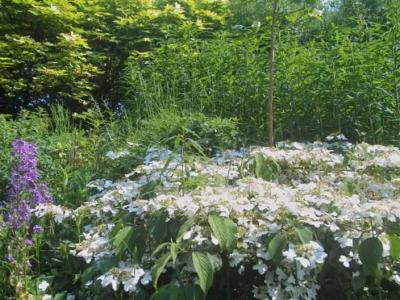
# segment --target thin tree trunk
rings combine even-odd
[[[274,134],[273,130],[274,120],[273,121],[274,114],[273,107],[274,77],[275,53],[276,26],[277,17],[278,9],[278,0],[274,0],[273,5],[273,10],[271,30],[271,44],[269,60],[269,83],[268,108],[268,118],[267,122],[268,138],[268,143],[270,147],[274,147]]]

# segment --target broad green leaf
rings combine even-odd
[[[171,254],[169,253],[167,253],[160,258],[155,265],[153,271],[153,276],[152,276],[154,279],[153,284],[156,289],[157,287],[157,283],[159,278],[165,267],[171,258]]]
[[[295,230],[299,238],[303,244],[309,243],[309,242],[313,240],[313,232],[306,228],[303,228],[295,227]]]
[[[189,285],[185,285],[180,288],[181,293],[180,294],[180,298],[177,300],[202,300],[205,298],[205,294],[202,292],[201,288],[197,285],[191,284],[187,284]]]
[[[214,272],[215,272],[219,271],[222,267],[222,260],[218,255],[214,255],[209,253],[207,253],[208,258],[212,265]]]
[[[274,236],[274,237],[269,243],[268,247],[268,251],[272,258],[273,262],[277,265],[279,264],[282,258],[282,254],[287,245],[287,241],[286,237],[280,234],[278,234]]]
[[[182,238],[187,231],[194,225],[194,220],[195,219],[191,218],[187,220],[181,225],[181,226],[179,230],[177,235],[176,242],[179,243],[182,239]]]
[[[255,156],[255,173],[256,177],[261,178],[265,180],[269,180],[271,179],[273,174],[272,175],[271,167],[270,169],[267,162],[265,159],[262,154],[257,153]]]
[[[157,246],[157,248],[153,251],[154,252],[150,255],[154,257],[155,256],[161,251],[165,248],[171,244],[168,242],[164,242],[166,243],[163,243]]]
[[[147,183],[140,188],[139,193],[137,197],[139,199],[149,199],[155,196],[157,188],[160,186],[161,182],[160,180],[152,180]]]
[[[345,181],[344,184],[344,189],[346,193],[350,195],[354,194],[354,188],[352,183],[348,181]]]
[[[209,258],[206,254],[199,252],[193,252],[192,255],[192,259],[194,267],[198,276],[199,276],[200,286],[203,292],[206,294],[210,287],[212,286],[214,273],[213,265]]]
[[[66,293],[58,293],[51,299],[58,300],[64,300],[66,295],[64,294]]]
[[[153,214],[152,214],[148,220],[147,221],[147,226],[149,234],[151,238],[151,243],[155,245],[157,245],[165,241],[166,237],[168,233],[168,228],[166,220],[166,215],[162,212],[158,212]]]
[[[131,226],[127,226],[125,227],[124,227],[120,230],[118,232],[115,236],[113,242],[114,248],[115,246],[115,251],[118,256],[121,256],[124,252],[128,250],[132,242],[134,235],[134,228]]]
[[[392,258],[397,259],[400,257],[400,239],[397,235],[393,234],[389,236],[390,244],[390,254]]]
[[[113,240],[113,244],[115,248],[117,256],[121,256],[126,252],[130,253],[135,260],[140,260],[143,254],[145,247],[145,240],[146,238],[144,228],[140,226],[126,226],[119,230],[115,236]]]
[[[123,244],[126,244],[128,240],[129,240],[133,233],[133,227],[131,226],[127,226],[118,231],[118,232],[115,236],[113,242],[113,244],[117,251],[121,248]]]
[[[280,166],[275,161],[266,159],[262,154],[258,153],[254,156],[254,172],[256,176],[256,177],[261,178],[265,180],[270,180],[275,177],[280,173]]]
[[[370,273],[374,273],[380,260],[381,260],[383,253],[383,246],[381,242],[378,238],[374,237],[364,240],[360,245],[358,251],[360,260],[361,260],[366,271]]]
[[[175,300],[180,299],[181,291],[180,293],[180,288],[173,284],[166,284],[168,285],[164,285],[157,290],[152,296],[150,299],[151,300]]]
[[[206,155],[203,150],[199,143],[196,141],[190,138],[188,138],[188,142],[190,146],[196,150],[201,156],[206,157]]]
[[[111,269],[117,266],[118,266],[118,260],[116,257],[110,256],[112,257],[104,257],[100,260],[99,264],[99,268],[103,274],[104,273],[105,273]]]
[[[237,233],[238,231],[237,226],[231,219],[215,215],[211,215],[208,217],[208,221],[211,228],[212,232],[217,239],[222,250],[232,250],[236,247],[237,241]]]
[[[225,178],[224,176],[220,174],[217,174],[213,177],[214,181],[214,185],[217,186],[224,186],[227,182],[226,176]]]
[[[178,255],[179,248],[177,244],[175,243],[171,243],[170,248],[171,255],[174,265],[176,260],[176,259]]]
[[[351,282],[352,287],[353,291],[357,292],[359,290],[365,286],[366,280],[364,272],[361,271],[359,275],[360,276],[353,276]]]
[[[83,272],[81,276],[81,280],[84,284],[85,283],[93,279],[93,277],[96,273],[97,270],[96,270],[95,266],[91,266],[87,268]]]

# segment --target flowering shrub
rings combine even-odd
[[[344,153],[331,152],[325,143],[303,144],[294,143],[275,149],[258,147],[220,153],[212,159],[194,158],[185,162],[182,176],[182,157],[168,150],[151,149],[143,164],[118,181],[94,180],[89,186],[97,191],[87,202],[74,210],[47,204],[40,205],[36,212],[38,216],[50,214],[63,224],[66,219],[79,219],[83,227],[82,240],[70,245],[70,253],[88,266],[79,277],[81,287],[77,292],[81,298],[109,299],[134,295],[146,298],[203,299],[206,295],[211,299],[306,299],[329,298],[333,290],[340,298],[353,297],[398,297],[400,278],[398,273],[400,252],[399,229],[397,223],[400,216],[398,170],[400,163],[391,157],[400,155],[400,150],[393,147],[373,146],[365,144],[346,146]],[[203,184],[181,191],[181,180],[206,178]],[[371,166],[391,171],[392,178],[387,178],[378,172],[366,173]],[[145,196],[143,189],[152,189],[151,196]],[[267,172],[279,173],[265,179]],[[373,157],[366,159],[363,153],[372,153]],[[102,286],[104,293],[96,292]]]
[[[43,232],[43,228],[39,225],[31,222],[32,212],[40,205],[51,202],[52,198],[46,184],[39,180],[39,173],[37,167],[37,150],[35,145],[20,139],[15,139],[12,144],[13,168],[6,194],[5,204],[3,208],[4,212],[6,225],[10,228],[9,238],[6,257],[7,265],[10,271],[10,283],[16,290],[17,297],[28,297],[26,284],[29,272],[31,266],[29,254],[30,250],[37,241],[37,235]]]
[[[52,221],[59,231],[69,234],[59,240],[69,253],[65,259],[80,267],[74,272],[74,284],[61,286],[63,297],[82,299],[127,299],[131,297],[142,299],[264,299],[332,299],[332,293],[340,298],[397,298],[400,294],[400,277],[399,273],[400,242],[398,222],[400,215],[399,194],[400,161],[394,159],[400,152],[398,148],[364,144],[337,146],[333,152],[328,143],[283,143],[276,149],[257,147],[219,153],[211,159],[177,154],[169,150],[153,148],[149,150],[142,164],[118,180],[96,179],[87,186],[94,191],[87,202],[73,209],[44,201],[30,210],[33,217]],[[56,281],[49,285],[41,281],[39,289],[45,290],[49,299],[60,290],[60,283]],[[71,230],[76,231],[77,240],[72,239]]]
[[[13,149],[12,154],[14,161],[14,165],[6,195],[7,206],[6,211],[6,219],[9,225],[15,229],[19,228],[23,225],[29,224],[32,209],[39,204],[51,202],[52,198],[45,183],[39,181],[39,173],[37,167],[37,150],[35,145],[20,139],[15,139],[12,144]]]

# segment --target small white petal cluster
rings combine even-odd
[[[48,282],[44,280],[45,281],[43,281],[38,285],[38,289],[42,292],[45,292],[49,286],[49,283]]]
[[[57,205],[50,203],[41,203],[34,208],[33,213],[34,213],[36,217],[41,218],[45,216],[49,216],[53,218],[56,223],[61,223],[67,218],[74,217],[73,211],[65,207],[58,205]]]
[[[110,159],[113,160],[115,160],[119,158],[124,157],[129,155],[129,151],[125,149],[125,150],[117,152],[115,152],[111,150],[107,152],[105,156]]]
[[[80,243],[76,244],[70,253],[78,257],[82,257],[86,263],[90,263],[93,259],[96,261],[103,257],[108,257],[113,255],[114,253],[109,242],[108,235],[114,224],[108,224],[106,225],[100,225],[95,228],[91,228],[87,233],[83,232],[84,240]]]
[[[143,285],[148,285],[151,281],[151,275],[149,271],[146,271],[139,267],[134,265],[130,265],[125,262],[120,262],[118,267],[113,268],[106,273],[97,278],[101,283],[103,287],[111,286],[114,291],[117,291],[120,284],[122,284],[124,292],[132,292],[136,290],[139,283]]]
[[[369,167],[397,168],[400,168],[400,152],[399,148],[393,146],[371,145],[364,143],[355,146],[351,156],[351,163],[356,169],[360,170],[364,170]]]

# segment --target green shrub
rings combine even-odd
[[[60,106],[53,106],[49,112],[39,110],[34,112],[24,111],[15,118],[5,115],[0,115],[0,174],[0,197],[4,194],[10,173],[11,157],[10,153],[11,143],[17,137],[30,141],[38,145],[39,151],[38,161],[44,181],[48,182],[52,193],[58,202],[71,206],[77,205],[87,198],[87,192],[86,184],[91,180],[105,176],[112,178],[121,174],[126,167],[130,168],[137,164],[136,159],[124,159],[125,168],[122,167],[120,161],[109,160],[105,155],[108,151],[118,149],[125,141],[128,123],[125,118],[118,122],[112,113],[106,115],[98,110],[90,110],[77,116],[73,116],[66,110]]]
[[[174,137],[178,136],[183,128],[189,134],[191,139],[195,140],[201,147],[205,153],[212,154],[221,149],[234,148],[237,146],[237,142],[238,132],[237,127],[238,123],[236,119],[227,119],[216,117],[210,117],[200,113],[183,113],[179,114],[171,110],[162,110],[160,113],[153,117],[143,121],[140,128],[137,132],[135,138],[138,142],[146,146],[151,146],[156,144],[160,144],[168,147],[173,148],[175,141]]]

